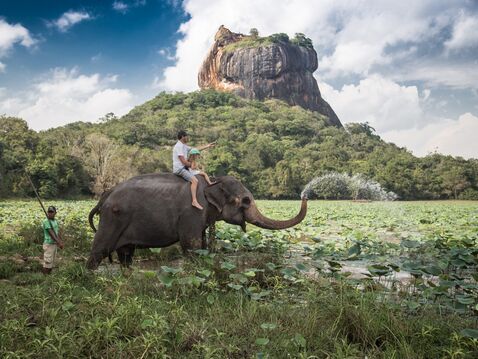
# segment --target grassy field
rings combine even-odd
[[[40,273],[41,241],[41,213],[35,201],[2,201],[0,208],[0,358],[34,358],[71,357],[152,358],[476,358],[478,354],[478,202],[391,202],[357,203],[346,201],[310,201],[307,218],[297,228],[274,232],[250,227],[246,235],[234,226],[220,224],[217,230],[217,250],[213,253],[198,251],[194,256],[184,257],[176,246],[158,251],[139,250],[132,269],[120,269],[118,264],[106,264],[93,274],[83,267],[93,235],[87,223],[87,214],[95,201],[52,201],[56,205],[67,248],[60,253],[59,267],[47,278]],[[291,217],[299,208],[299,201],[258,201],[265,214],[276,218]]]

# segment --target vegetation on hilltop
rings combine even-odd
[[[217,140],[217,147],[203,153],[203,162],[209,174],[216,175],[232,175],[238,178],[259,198],[298,198],[305,184],[315,177],[331,172],[361,174],[380,183],[385,190],[394,192],[402,199],[445,199],[449,198],[478,199],[478,160],[465,160],[459,157],[446,156],[434,153],[422,158],[415,157],[407,150],[383,141],[368,124],[353,123],[347,125],[345,130],[328,125],[327,117],[277,100],[259,101],[246,100],[229,93],[204,90],[187,94],[181,93],[172,94],[164,93],[137,107],[121,118],[109,114],[95,124],[80,122],[38,133],[29,129],[25,121],[10,117],[0,117],[0,196],[5,197],[32,195],[28,183],[20,171],[25,165],[45,197],[89,195],[93,192],[97,193],[134,174],[171,171],[171,149],[176,140],[176,134],[179,129],[187,129],[191,134],[192,146]]]
[[[303,33],[296,33],[294,38],[290,39],[286,33],[278,33],[272,34],[268,36],[263,37],[259,36],[259,31],[255,28],[251,28],[249,36],[245,36],[239,40],[224,47],[224,52],[231,52],[237,49],[244,48],[253,48],[263,46],[267,46],[273,44],[291,44],[303,47],[310,49],[313,49],[313,44],[311,39],[306,37]]]

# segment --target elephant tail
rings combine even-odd
[[[98,213],[100,213],[100,208],[111,193],[112,189],[106,191],[102,194],[100,199],[95,207],[91,210],[89,214],[88,219],[90,226],[96,234],[97,230],[94,224],[93,217]]]

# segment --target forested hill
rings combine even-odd
[[[229,174],[238,177],[259,198],[286,198],[297,199],[305,184],[316,176],[333,171],[353,174],[360,173],[379,182],[385,188],[398,194],[401,199],[472,198],[478,199],[478,160],[468,160],[435,154],[422,158],[415,157],[406,150],[385,142],[366,124],[348,124],[345,129],[326,125],[327,121],[322,115],[276,100],[269,100],[264,102],[245,100],[231,94],[209,90],[183,94],[161,94],[118,119],[110,113],[97,124],[80,122],[38,133],[29,129],[22,119],[0,116],[0,173],[1,179],[0,196],[5,197],[25,196],[33,194],[20,170],[25,165],[44,197],[70,197],[99,193],[118,182],[135,174],[170,171],[172,147],[176,141],[176,133],[180,128],[190,131],[192,146],[217,140],[217,147],[203,153],[203,163],[208,173],[215,175]]]

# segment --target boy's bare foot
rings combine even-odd
[[[210,182],[212,181],[208,182],[209,187],[210,186],[217,183],[218,182]]]
[[[203,207],[198,203],[200,202],[194,201],[192,202],[192,206],[199,209],[199,210],[203,210]]]

